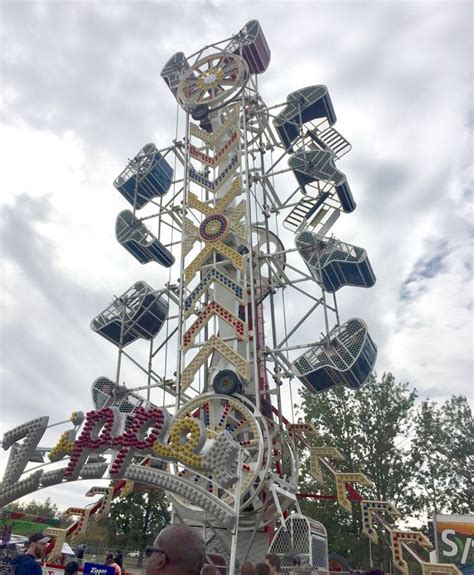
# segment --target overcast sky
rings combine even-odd
[[[342,216],[333,231],[342,239],[367,249],[378,282],[371,290],[344,289],[339,302],[345,319],[355,315],[366,320],[379,349],[377,372],[392,371],[398,380],[410,381],[422,396],[442,401],[452,393],[472,396],[471,249],[472,225],[472,119],[470,112],[472,61],[472,4],[468,2],[262,2],[178,1],[170,2],[68,1],[0,2],[1,60],[1,155],[3,168],[0,205],[0,242],[2,255],[1,340],[1,432],[40,415],[50,415],[52,422],[66,419],[73,410],[91,409],[90,384],[99,375],[114,377],[116,354],[112,346],[89,329],[90,320],[136,280],[143,279],[160,289],[169,274],[153,264],[141,266],[115,242],[114,225],[117,212],[128,207],[111,184],[130,158],[148,141],[165,148],[175,136],[176,103],[159,74],[169,56],[180,49],[188,54],[237,32],[251,18],[259,19],[273,54],[270,69],[259,79],[263,97],[268,105],[283,102],[289,92],[311,84],[328,85],[338,119],[337,128],[354,147],[338,166],[346,173],[358,206],[353,214]],[[61,505],[78,502],[85,487],[80,485],[46,490]],[[289,313],[300,305],[288,293]]]

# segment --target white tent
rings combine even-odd
[[[67,542],[64,542],[63,544],[61,553],[65,555],[74,556],[75,556],[75,553]]]

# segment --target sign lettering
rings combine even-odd
[[[2,445],[5,450],[10,449],[10,455],[0,488],[0,507],[39,488],[54,485],[66,481],[74,481],[80,477],[87,478],[103,476],[108,466],[111,479],[123,477],[134,456],[151,456],[167,461],[175,461],[196,469],[209,471],[219,481],[228,486],[237,479],[237,471],[232,463],[237,445],[224,430],[213,439],[206,438],[206,428],[201,420],[189,416],[174,420],[166,409],[157,407],[147,409],[140,407],[134,412],[128,428],[122,433],[124,415],[116,408],[106,407],[87,413],[77,438],[74,429],[63,432],[49,454],[52,463],[65,459],[67,466],[45,473],[39,470],[19,481],[47,428],[48,418],[44,417],[26,423],[6,433]],[[105,462],[97,463],[97,456],[105,452],[113,452],[110,465]],[[223,462],[227,462],[228,468],[222,470]],[[23,444],[18,442],[24,438]]]

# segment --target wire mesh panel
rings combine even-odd
[[[92,400],[94,405],[96,409],[100,409],[104,407],[109,407],[113,404],[114,396],[114,392],[116,385],[113,381],[105,377],[98,377],[93,383],[91,389]]]
[[[374,366],[377,354],[377,347],[369,335],[365,322],[357,318],[353,318],[332,331],[329,342],[326,337],[319,343],[311,348],[292,363],[292,370],[311,392],[319,392],[338,384],[343,384],[350,388],[357,389],[367,380]]]
[[[154,144],[151,143],[144,146],[140,151],[116,179],[114,182],[114,186],[123,196],[129,203],[137,209],[140,209],[154,198],[165,194],[169,189],[172,182],[173,172],[172,168],[158,150]]]
[[[286,573],[299,573],[308,572],[313,568],[318,568],[317,573],[324,573],[328,568],[328,554],[326,532],[323,525],[300,514],[291,514],[278,530],[270,546],[269,552],[277,554],[280,559],[282,571]]]
[[[328,566],[328,549],[327,540],[323,538],[316,535],[312,535],[311,540],[311,558],[310,562],[312,566],[318,568],[318,573],[322,573],[327,572]]]
[[[335,190],[340,203],[341,209],[345,212],[351,212],[355,210],[356,205],[349,185],[346,178],[345,174],[338,170],[334,163],[334,154],[330,149],[322,150],[309,150],[303,149],[292,155],[288,162],[300,186],[304,189],[307,184],[316,181],[329,181],[334,183]]]
[[[334,238],[322,238],[308,231],[304,231],[296,237],[296,245],[299,252],[316,282],[327,291],[333,293],[344,286],[371,287],[375,284],[375,276],[367,256],[366,251],[362,248],[348,244]]]
[[[301,555],[309,555],[309,544],[310,540],[309,527],[306,517],[290,517],[289,523],[290,527],[292,543],[294,553],[297,553]]]
[[[266,70],[270,62],[271,53],[261,26],[257,20],[250,20],[242,29],[238,35],[233,39],[226,50],[243,56],[248,65],[250,73],[260,74]]]
[[[275,119],[274,124],[283,145],[287,151],[292,151],[292,145],[301,134],[302,125],[308,122],[315,121],[323,125],[325,130],[336,122],[336,117],[329,94],[327,87],[322,85],[316,85],[303,88],[288,95],[287,100],[288,104],[278,115]]]
[[[99,377],[92,383],[91,390],[92,400],[96,409],[100,409],[104,407],[117,407],[120,412],[127,415],[131,415],[138,407],[144,407],[150,405],[145,399],[137,394],[129,391],[126,387],[119,386],[113,381],[106,377]]]
[[[165,64],[160,74],[168,86],[175,97],[176,97],[179,83],[183,74],[189,69],[189,65],[183,52],[176,52]]]
[[[161,293],[154,290],[145,282],[137,282],[91,321],[91,329],[116,345],[124,347],[140,338],[148,340],[153,339],[162,327],[168,312],[168,302]]]
[[[166,267],[170,267],[175,263],[175,258],[171,253],[132,212],[128,210],[124,210],[117,215],[115,230],[117,241],[136,259],[143,264],[154,261]]]

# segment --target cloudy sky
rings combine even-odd
[[[158,73],[170,55],[179,50],[188,53],[237,32],[251,18],[260,20],[272,52],[271,67],[259,81],[267,105],[283,102],[289,92],[311,84],[327,84],[338,118],[337,128],[354,147],[338,166],[346,173],[359,208],[352,214],[341,217],[333,231],[343,240],[366,247],[378,280],[371,290],[344,289],[339,302],[344,320],[355,315],[366,320],[379,349],[377,372],[392,371],[398,379],[410,381],[423,397],[442,400],[453,393],[472,396],[471,250],[472,122],[470,111],[472,60],[472,4],[468,2],[333,2],[149,1],[4,1],[0,2],[1,64],[1,152],[3,171],[0,201],[0,241],[2,256],[2,290],[0,320],[1,378],[1,432],[39,415],[49,414],[52,422],[66,419],[73,410],[90,408],[90,384],[99,375],[114,377],[116,354],[112,346],[89,329],[90,319],[139,278],[160,289],[169,274],[156,266],[141,266],[116,243],[113,226],[118,212],[128,207],[111,184],[130,158],[148,141],[165,148],[175,136],[176,102]],[[80,485],[43,492],[65,505],[85,491]],[[289,314],[300,304],[287,293]]]

